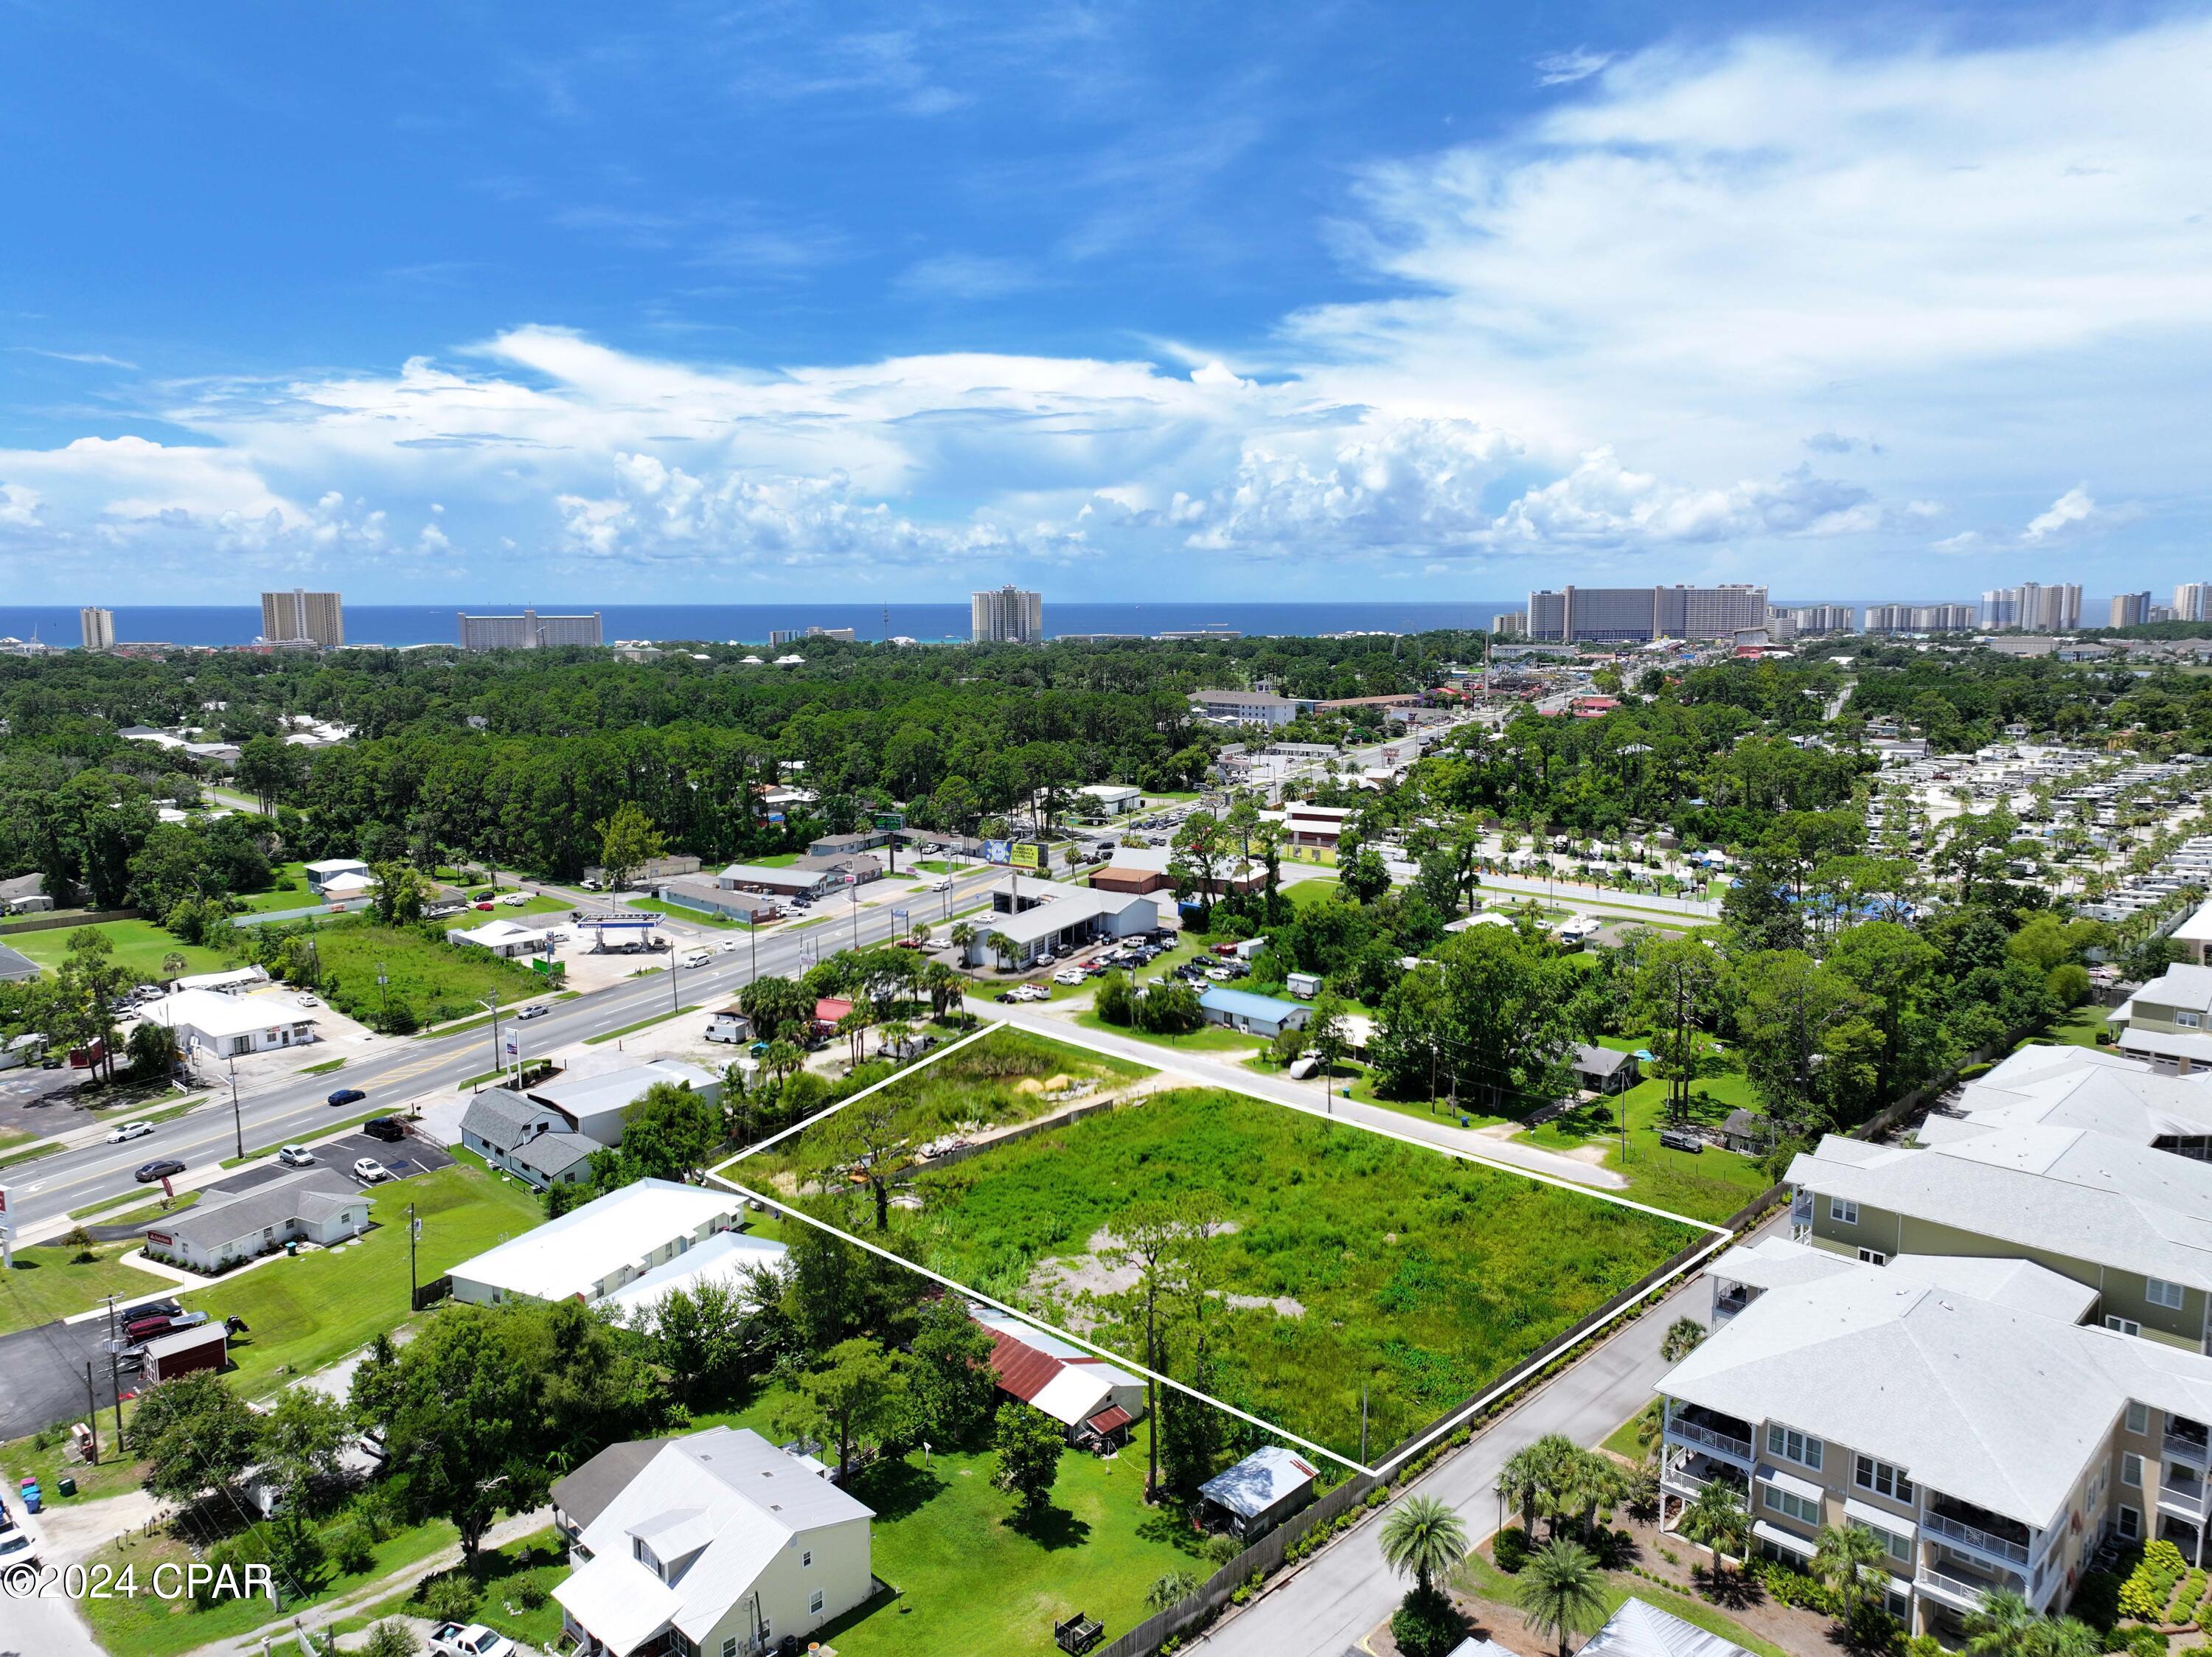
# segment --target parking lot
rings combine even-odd
[[[453,1160],[446,1151],[412,1133],[398,1143],[379,1140],[356,1130],[333,1140],[311,1146],[316,1167],[331,1170],[352,1182],[351,1168],[357,1159],[370,1158],[381,1163],[398,1179],[450,1166]],[[274,1161],[264,1166],[242,1171],[212,1184],[208,1190],[233,1195],[301,1171]]]

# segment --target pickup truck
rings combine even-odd
[[[433,1630],[428,1643],[432,1657],[519,1657],[518,1648],[512,1642],[483,1625],[443,1623]]]

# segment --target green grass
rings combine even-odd
[[[315,906],[319,900],[307,885],[302,863],[295,862],[277,866],[272,872],[276,885],[273,890],[239,896],[239,900],[246,913],[258,914]]]
[[[126,1213],[100,1219],[98,1223],[104,1225],[133,1225],[151,1224],[157,1221],[179,1213],[197,1204],[205,1193],[199,1189],[180,1194],[176,1199],[165,1204],[158,1200]]]
[[[386,1001],[410,1007],[420,1022],[431,1024],[480,1012],[479,1001],[495,998],[501,1003],[531,998],[545,988],[545,981],[520,966],[482,952],[432,941],[416,931],[380,926],[356,917],[326,924],[317,933],[318,955],[322,966],[325,997],[337,1009],[372,1026]],[[389,974],[390,984],[380,989],[376,980],[380,967]]]
[[[1334,899],[1341,889],[1340,881],[1334,879],[1305,880],[1285,884],[1282,888],[1283,893],[1293,905],[1301,908]]]
[[[1506,1372],[1522,1357],[1694,1239],[1690,1228],[1239,1095],[1194,1089],[1153,1095],[1139,1106],[1088,1119],[915,1178],[921,1210],[893,1209],[893,1229],[925,1266],[1000,1298],[1059,1313],[1032,1273],[1046,1258],[1077,1258],[1133,1203],[1186,1195],[1212,1205],[1237,1228],[1208,1245],[1217,1285],[1227,1295],[1296,1300],[1303,1313],[1215,1303],[1211,1313],[1215,1394],[1348,1454],[1358,1450],[1362,1386],[1370,1389],[1370,1444],[1389,1445]],[[1132,1351],[1132,1336],[1106,1310],[1096,1337],[1117,1350]],[[864,1194],[846,1218],[866,1224]]]
[[[758,866],[779,868],[789,867],[794,864],[803,854],[796,852],[768,855],[746,860]]]
[[[1644,1578],[1621,1572],[1602,1573],[1603,1605],[1600,1619],[1611,1617],[1630,1597],[1639,1598],[1698,1627],[1733,1642],[1759,1657],[1793,1657],[1793,1654],[1762,1639],[1704,1601]],[[1517,1581],[1498,1571],[1487,1556],[1471,1554],[1452,1575],[1452,1586],[1470,1596],[1504,1606],[1517,1607]]]
[[[145,1192],[141,1188],[125,1191],[69,1212],[69,1217],[76,1220],[85,1220],[142,1199]]]
[[[2024,1045],[2057,1044],[2095,1047],[2098,1037],[2106,1030],[2110,1009],[2093,1003],[2075,1008],[2051,1025],[2042,1039]]]
[[[234,1313],[245,1319],[252,1332],[231,1343],[237,1384],[249,1396],[270,1392],[286,1380],[334,1363],[409,1317],[407,1209],[412,1201],[423,1221],[417,1272],[423,1282],[544,1221],[544,1209],[533,1192],[464,1166],[458,1165],[377,1187],[372,1196],[370,1231],[341,1252],[315,1252],[273,1262],[185,1295],[184,1303],[219,1319]]]
[[[465,1577],[477,1587],[481,1599],[466,1620],[480,1623],[523,1646],[525,1650],[551,1649],[557,1642],[562,1622],[562,1607],[550,1598],[550,1590],[570,1574],[562,1542],[550,1526],[495,1550],[483,1549],[468,1566],[455,1565],[342,1618],[333,1631],[342,1634],[357,1633],[387,1616],[426,1616],[420,1595],[423,1583],[451,1577]],[[518,1594],[526,1581],[534,1581],[549,1591],[547,1597],[535,1611],[521,1607]],[[507,1610],[510,1602],[519,1607],[514,1614]]]
[[[58,1140],[50,1139],[22,1150],[0,1158],[0,1169],[3,1169],[58,1153],[66,1148]]]
[[[854,1475],[852,1492],[878,1514],[871,1531],[874,1574],[900,1590],[897,1598],[815,1634],[845,1657],[929,1657],[951,1651],[990,1652],[1002,1657],[1045,1657],[1054,1651],[1051,1625],[1080,1611],[1101,1620],[1110,1640],[1148,1617],[1142,1596],[1158,1576],[1176,1570],[1208,1574],[1194,1545],[1200,1540],[1176,1514],[1149,1510],[1142,1504],[1145,1454],[1141,1435],[1110,1460],[1071,1451],[1061,1457],[1049,1512],[1042,1523],[1024,1530],[1011,1523],[1012,1498],[990,1484],[995,1455],[933,1453],[872,1466]]]
[[[1644,1456],[1644,1445],[1639,1441],[1638,1430],[1642,1415],[1640,1410],[1615,1429],[1601,1441],[1600,1447],[1620,1455],[1632,1462],[1641,1462]]]
[[[1077,1014],[1074,1022],[1080,1027],[1110,1035],[1124,1037],[1164,1049],[1249,1056],[1267,1045],[1259,1039],[1222,1026],[1207,1025],[1194,1032],[1175,1035],[1151,1033],[1130,1027],[1109,1024],[1093,1013]]]
[[[23,1477],[35,1477],[40,1484],[45,1506],[63,1508],[136,1490],[143,1481],[144,1464],[118,1453],[115,1441],[113,1410],[103,1410],[98,1423],[100,1461],[90,1465],[70,1459],[59,1442],[42,1448],[29,1436],[0,1446],[0,1472],[5,1472],[7,1488],[13,1491]],[[58,1482],[64,1476],[73,1477],[77,1487],[75,1496],[61,1496]],[[125,1404],[126,1420],[136,1404]]]
[[[1554,1150],[1569,1150],[1589,1143],[1606,1146],[1603,1166],[1623,1174],[1630,1181],[1625,1195],[1633,1200],[1701,1219],[1724,1221],[1772,1185],[1754,1159],[1711,1147],[1696,1154],[1664,1148],[1657,1141],[1664,1111],[1665,1083],[1655,1078],[1644,1081],[1621,1095],[1569,1112],[1517,1136],[1521,1142]],[[1736,1107],[1756,1108],[1756,1097],[1741,1072],[1703,1076],[1692,1083],[1692,1121],[1716,1127]],[[1622,1161],[1616,1113],[1626,1109],[1629,1157]],[[1630,1051],[1642,1044],[1634,1038],[1609,1038],[1603,1045]]]
[[[628,907],[652,911],[690,923],[712,928],[747,931],[753,929],[749,923],[732,917],[653,899],[642,899],[631,903]]]
[[[586,1038],[586,1045],[596,1045],[622,1038],[669,1020],[689,1012],[696,1012],[702,1009],[695,1008],[683,1008],[660,1013],[605,1033]]]
[[[909,864],[908,873],[926,873],[936,875],[950,875],[977,866],[959,860],[944,859],[927,859]]]
[[[296,1073],[302,1075],[322,1075],[336,1071],[343,1068],[347,1062],[345,1057],[340,1057],[303,1068]]]
[[[0,1334],[19,1331],[92,1309],[111,1293],[119,1297],[140,1295],[171,1288],[170,1280],[119,1264],[118,1257],[137,1248],[135,1241],[97,1246],[92,1263],[72,1264],[76,1251],[62,1244],[16,1248],[12,1269],[0,1274]]]
[[[92,929],[110,941],[114,963],[137,982],[161,981],[163,959],[173,953],[185,958],[187,974],[223,971],[234,964],[228,957],[212,949],[185,944],[149,921],[140,919],[102,923]],[[58,928],[9,936],[7,943],[47,971],[58,971],[68,955],[68,940],[79,928]]]

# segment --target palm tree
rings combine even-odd
[[[2021,1657],[2041,1619],[2023,1596],[2008,1590],[1994,1590],[1984,1593],[1978,1609],[1964,1618],[1967,1638],[1966,1650],[1974,1657]]]
[[[969,922],[964,920],[955,923],[950,929],[948,935],[951,943],[963,952],[977,935],[975,928]]]
[[[1601,1619],[1605,1606],[1601,1574],[1595,1556],[1586,1549],[1571,1540],[1554,1539],[1532,1552],[1522,1572],[1516,1592],[1516,1600],[1534,1632],[1558,1637],[1560,1657],[1566,1657],[1569,1635],[1588,1630]]]
[[[179,952],[173,950],[165,954],[161,961],[161,971],[165,982],[171,982],[184,974],[189,965],[187,959]]]
[[[984,941],[986,947],[994,955],[1002,970],[1011,970],[1009,964],[1018,947],[1014,940],[1001,931],[994,930],[987,935]]]
[[[1200,1580],[1193,1572],[1179,1569],[1164,1573],[1157,1578],[1146,1592],[1146,1605],[1155,1611],[1166,1610],[1190,1595],[1200,1586]]]
[[[1748,1532],[1750,1520],[1742,1494],[1736,1486],[1717,1478],[1705,1485],[1681,1514],[1679,1527],[1682,1534],[1693,1543],[1708,1547],[1713,1556],[1715,1577],[1722,1575],[1723,1552],[1733,1549],[1740,1553]]]
[[[1502,1465],[1496,1489],[1500,1502],[1520,1512],[1524,1532],[1532,1534],[1541,1484],[1535,1448],[1532,1444],[1514,1453]]]
[[[1660,1349],[1662,1361],[1671,1365],[1686,1356],[1700,1344],[1707,1334],[1705,1327],[1692,1317],[1683,1316],[1674,1321],[1664,1332]]]
[[[1816,1550],[1810,1562],[1812,1575],[1830,1585],[1836,1592],[1848,1615],[1869,1593],[1869,1575],[1881,1565],[1886,1550],[1869,1527],[1856,1524],[1824,1526],[1820,1533]]]
[[[1380,1532],[1380,1548],[1385,1562],[1401,1574],[1412,1573],[1416,1580],[1417,1592],[1425,1598],[1431,1592],[1434,1580],[1455,1568],[1469,1551],[1466,1527],[1457,1514],[1444,1503],[1431,1497],[1416,1496],[1406,1499],[1387,1517]]]

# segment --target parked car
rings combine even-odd
[[[174,1158],[160,1158],[140,1166],[134,1173],[135,1182],[142,1184],[152,1184],[183,1173],[185,1169],[185,1163]]]
[[[135,1318],[123,1325],[123,1335],[131,1345],[142,1344],[161,1335],[198,1326],[208,1321],[208,1313],[199,1311],[180,1312],[174,1314],[154,1314]]]
[[[392,1178],[391,1172],[376,1159],[364,1157],[357,1160],[352,1167],[353,1175],[365,1184],[373,1184]]]
[[[365,1091],[358,1088],[341,1087],[328,1095],[326,1102],[330,1106],[341,1106],[361,1101],[367,1097]]]
[[[511,906],[519,906],[526,905],[531,900],[531,894],[520,891],[501,895],[497,900],[501,904]]]
[[[1660,1143],[1664,1147],[1693,1154],[1701,1154],[1705,1142],[1698,1134],[1679,1129],[1662,1129],[1659,1135]]]
[[[121,1314],[125,1320],[156,1316],[176,1318],[183,1315],[183,1309],[180,1303],[173,1299],[162,1299],[125,1308]]]
[[[276,1154],[276,1160],[284,1166],[294,1167],[306,1167],[315,1164],[317,1159],[305,1146],[294,1144],[281,1147]]]
[[[35,1545],[23,1530],[12,1528],[0,1536],[0,1570],[21,1565],[37,1566],[40,1562]]]
[[[473,906],[476,910],[484,911],[491,911],[495,906],[493,900],[486,899],[474,903]]]
[[[380,1465],[389,1459],[389,1453],[379,1429],[372,1429],[359,1435],[356,1444],[362,1453]]]
[[[1087,976],[1085,971],[1077,968],[1065,968],[1052,974],[1054,982],[1060,984],[1070,986],[1080,985],[1086,981]]]
[[[316,1008],[321,1005],[318,998],[311,995],[302,995],[297,997],[298,1005],[304,1008]]]
[[[434,1628],[428,1645],[432,1657],[516,1657],[518,1649],[511,1641],[481,1624],[464,1625],[448,1622]]]
[[[550,1009],[549,1003],[531,1003],[520,1009],[516,1015],[520,1020],[532,1020],[545,1015]]]
[[[371,1137],[388,1142],[397,1142],[406,1137],[407,1124],[403,1118],[397,1117],[380,1117],[373,1118],[362,1124],[362,1131]]]
[[[132,1120],[118,1124],[107,1136],[107,1143],[121,1143],[155,1132],[155,1124],[143,1120]]]

